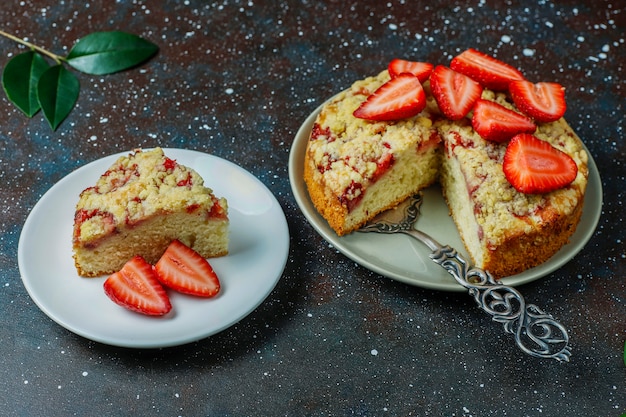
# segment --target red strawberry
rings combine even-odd
[[[522,73],[515,68],[491,56],[470,48],[460,54],[451,60],[450,66],[453,70],[466,75],[481,83],[486,88],[502,91],[507,90],[508,86],[511,81],[524,79]]]
[[[504,142],[519,133],[533,133],[536,129],[535,124],[526,116],[509,109],[495,102],[483,99],[479,99],[476,103],[473,111],[472,124],[475,131],[484,139],[496,142]]]
[[[523,80],[518,80],[513,82],[509,85],[509,89],[512,99],[519,110],[541,123],[550,122],[557,120],[565,114],[566,108],[564,88],[560,84],[554,83],[542,82],[534,84],[531,82]]]
[[[159,282],[152,266],[145,261],[141,256],[135,256],[124,265],[121,270],[109,276],[104,283],[104,290],[108,297],[117,304],[132,311],[148,315],[163,315],[168,313],[172,308],[169,299],[165,290]]]
[[[507,179],[515,189],[522,193],[533,194],[545,193],[565,187],[576,178],[578,170],[576,163],[570,156],[555,148],[549,143],[529,134],[520,134],[513,137],[507,147],[503,163],[503,170]]]
[[[175,239],[168,247],[165,252],[156,264],[155,268],[159,281],[166,286],[171,288],[179,292],[204,297],[211,297],[216,295],[220,289],[220,283],[216,274],[211,266],[206,259],[201,256],[194,250]]]
[[[398,120],[416,115],[422,111],[426,105],[426,98],[425,93],[419,79],[415,76],[407,73],[403,73],[390,80],[381,86],[373,93],[354,111],[353,115],[358,118],[376,121],[381,121]]]
[[[472,109],[477,100],[481,97],[483,88],[480,84],[469,77],[439,64],[430,75],[430,86],[434,97],[437,102],[440,109],[447,118],[451,120],[459,120],[466,116]]]
[[[429,63],[424,62],[410,61],[397,58],[391,61],[388,65],[388,71],[391,77],[393,78],[403,73],[410,73],[417,77],[422,84],[427,81],[433,69],[433,65]]]

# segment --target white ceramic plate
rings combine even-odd
[[[290,152],[289,171],[291,187],[298,205],[307,219],[320,235],[346,256],[363,266],[382,275],[409,284],[431,289],[451,291],[466,291],[445,270],[430,259],[428,248],[420,242],[405,235],[385,235],[370,233],[353,233],[339,238],[324,219],[320,216],[310,200],[303,178],[304,157],[308,140],[314,121],[322,106],[319,106],[306,120],[297,133]],[[570,260],[581,250],[591,237],[598,223],[602,206],[602,188],[599,173],[594,161],[589,153],[589,179],[581,221],[570,242],[549,260],[543,264],[519,274],[501,279],[503,283],[514,286],[524,284],[540,278],[559,268]],[[421,207],[421,215],[416,224],[416,228],[425,232],[444,245],[448,244],[469,259],[456,227],[448,214],[448,208],[438,187],[431,187],[423,192],[424,201]]]
[[[205,299],[169,292],[173,308],[170,314],[157,318],[131,312],[115,304],[105,295],[102,285],[106,278],[82,278],[78,276],[73,263],[71,243],[74,211],[80,191],[95,183],[99,176],[123,153],[106,157],[79,168],[54,185],[38,202],[29,215],[21,233],[18,250],[18,262],[23,282],[28,292],[39,308],[52,319],[72,332],[92,340],[116,346],[140,348],[157,348],[183,344],[207,337],[231,326],[250,313],[268,296],[278,281],[285,267],[289,249],[289,233],[284,213],[272,193],[256,178],[240,167],[223,159],[196,151],[177,149],[164,149],[167,156],[197,171],[216,195],[227,199],[229,207],[230,229],[229,255],[209,260],[221,280],[222,291],[215,299]]]

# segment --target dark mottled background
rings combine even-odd
[[[0,115],[0,407],[3,415],[332,416],[615,416],[626,413],[626,368],[622,360],[626,329],[625,253],[623,230],[626,143],[624,137],[626,3],[622,0],[578,1],[294,1],[141,1],[6,0],[0,8],[0,28],[63,55],[78,38],[95,31],[118,29],[136,33],[160,45],[159,55],[137,69],[108,76],[79,75],[82,87],[77,107],[54,133],[40,114],[28,120],[2,96]],[[444,293],[408,286],[377,275],[345,258],[316,234],[295,205],[288,179],[288,154],[298,127],[320,103],[360,78],[380,72],[394,56],[445,64],[468,46],[488,52],[516,66],[532,81],[556,81],[567,87],[567,119],[584,140],[601,171],[605,202],[597,231],[583,251],[559,271],[521,288],[526,297],[547,308],[569,328],[573,355],[570,363],[533,359],[515,349],[512,340],[462,293]],[[286,214],[291,234],[290,256],[282,278],[266,301],[238,324],[210,338],[179,347],[156,350],[133,350],[111,347],[84,339],[57,325],[35,306],[22,284],[17,264],[17,247],[21,228],[31,208],[52,185],[81,165],[112,153],[156,145],[200,150],[233,161],[258,177],[275,194]],[[8,39],[0,38],[0,66],[24,49]]]

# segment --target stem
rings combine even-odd
[[[53,59],[56,63],[60,65],[64,58],[45,49],[26,41],[8,33],[0,29],[0,35],[8,38],[16,42],[26,46],[36,51]]]

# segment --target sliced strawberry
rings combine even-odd
[[[554,147],[549,143],[530,134],[520,134],[513,137],[507,147],[503,162],[503,170],[507,179],[515,189],[522,193],[533,194],[545,193],[562,188],[573,182],[577,175],[578,169],[574,160],[568,155]]]
[[[541,123],[551,122],[560,119],[564,115],[566,110],[565,93],[563,86],[557,83],[541,82],[535,84],[531,82],[523,80],[518,80],[510,83],[509,90],[513,101],[519,110]]]
[[[483,88],[480,84],[469,77],[439,64],[433,71],[430,77],[430,86],[434,97],[442,113],[450,120],[459,120],[466,116],[472,109],[477,101],[481,96]]]
[[[486,88],[501,91],[507,90],[508,86],[511,81],[524,79],[522,73],[515,68],[489,55],[470,48],[460,54],[451,60],[450,66],[453,70],[466,75],[481,83]]]
[[[201,256],[195,251],[178,240],[174,240],[168,247],[155,266],[156,273],[159,280],[162,284],[179,292],[202,297],[211,297],[216,295],[220,289],[220,283],[216,274],[211,266],[206,259]]]
[[[104,289],[107,296],[117,304],[132,311],[148,315],[163,315],[168,313],[172,307],[169,299],[165,290],[159,282],[152,266],[139,256],[135,256],[125,264],[121,270],[109,276],[104,283]]]
[[[472,125],[475,131],[484,139],[496,142],[504,142],[519,133],[532,133],[536,130],[536,126],[531,119],[522,114],[518,113],[503,106],[495,102],[483,99],[479,99],[474,106],[472,121]]]
[[[403,73],[407,73],[412,74],[417,77],[422,84],[427,81],[433,69],[433,65],[431,63],[412,61],[396,58],[391,61],[388,65],[388,71],[391,77],[393,78]]]
[[[381,121],[398,120],[416,115],[422,111],[426,105],[426,98],[425,93],[419,79],[415,76],[407,73],[403,73],[390,80],[381,86],[373,93],[354,111],[353,115],[358,118],[376,121]]]

